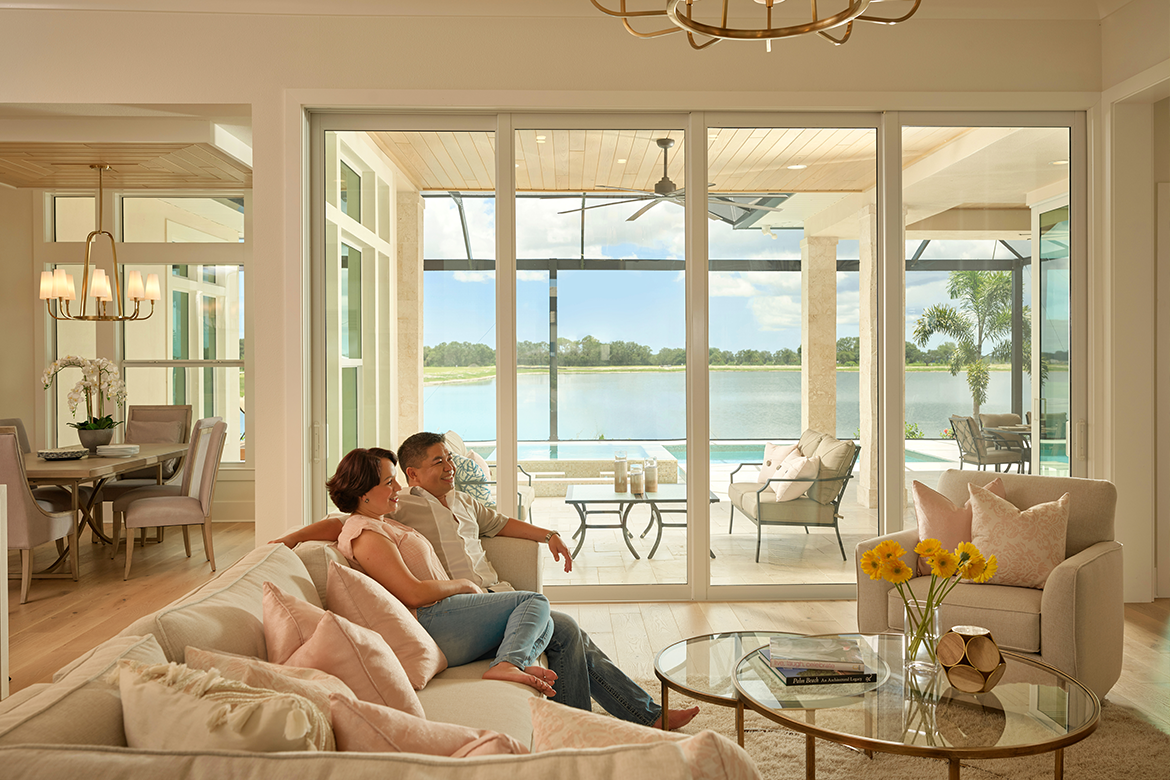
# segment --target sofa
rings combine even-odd
[[[147,750],[127,747],[121,698],[114,671],[121,659],[151,664],[183,661],[187,646],[266,659],[262,598],[265,582],[311,604],[322,606],[329,561],[345,562],[334,546],[312,541],[298,546],[295,552],[280,544],[260,546],[209,582],[154,613],[145,616],[58,671],[50,683],[35,684],[0,702],[0,764],[6,777],[37,778],[218,778],[242,777],[277,780],[344,777],[348,780],[465,777],[469,771],[479,780],[514,780],[516,775],[580,778],[630,776],[691,777],[691,771],[681,742],[673,741],[466,758],[446,758],[407,753],[276,752]],[[487,660],[443,671],[417,692],[428,719],[505,733],[527,747],[533,743],[533,726],[529,703],[537,694],[525,685],[481,679]],[[540,589],[540,546],[530,541],[499,537],[482,541],[499,574],[522,589]]]

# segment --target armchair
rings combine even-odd
[[[1115,486],[1108,481],[1047,476],[950,471],[943,474],[936,489],[958,506],[968,501],[968,483],[984,486],[998,475],[1005,487],[1007,501],[1022,509],[1057,499],[1067,492],[1071,498],[1065,546],[1065,560],[1051,572],[1043,589],[967,583],[956,585],[941,609],[942,629],[965,623],[988,628],[1002,647],[1033,656],[1071,675],[1103,698],[1120,676],[1123,650],[1124,620],[1122,585],[1122,547],[1114,538]],[[857,619],[859,631],[872,634],[903,629],[902,602],[893,586],[884,580],[874,581],[858,569]],[[902,559],[916,572],[918,556],[912,551],[919,541],[916,527],[862,542],[857,548],[857,561],[864,551],[887,539],[895,540],[909,553]],[[909,581],[910,589],[923,596],[931,578],[919,576]]]
[[[952,415],[950,419],[956,442],[960,451],[960,469],[964,463],[974,464],[981,470],[985,470],[987,465],[993,465],[997,473],[1002,465],[1009,468],[1014,464],[1021,473],[1024,467],[1024,451],[1005,446],[1002,440],[984,433],[977,425],[973,417],[957,416]]]

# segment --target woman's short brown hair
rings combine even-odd
[[[326,484],[331,500],[339,510],[349,513],[356,511],[362,496],[381,482],[380,461],[385,459],[397,465],[397,458],[392,451],[381,448],[357,448],[346,454],[339,463],[333,476]]]

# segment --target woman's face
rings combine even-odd
[[[397,506],[397,496],[402,487],[397,480],[397,469],[388,459],[380,459],[380,482],[363,496],[358,509],[359,513],[370,516],[377,517],[393,513]]]

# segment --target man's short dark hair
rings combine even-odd
[[[436,444],[446,444],[443,435],[431,432],[419,432],[407,438],[400,446],[398,452],[399,461],[403,468],[419,468],[423,463],[429,450]]]

